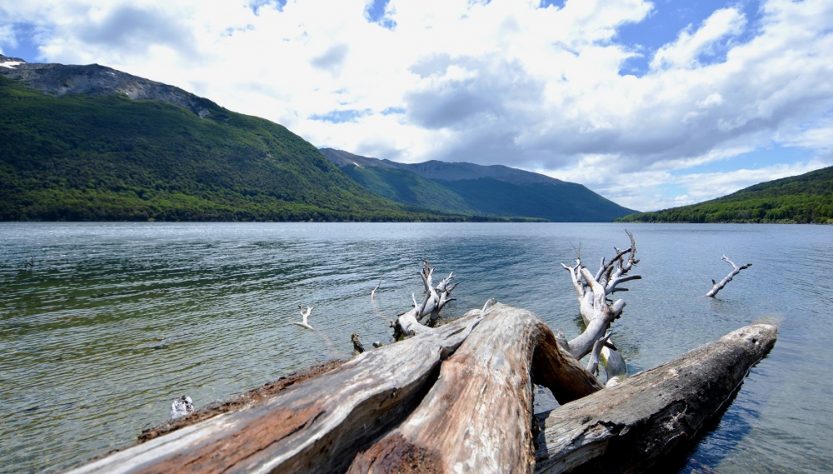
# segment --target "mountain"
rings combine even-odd
[[[414,207],[467,215],[483,215],[501,217],[521,217],[554,221],[610,221],[633,212],[606,199],[581,185],[562,181],[538,174],[500,165],[486,166],[469,163],[454,163],[435,161],[413,164],[403,164],[384,159],[369,158],[325,147],[321,153],[364,188],[380,196]]]
[[[833,224],[833,166],[800,175],[757,184],[723,197],[697,204],[651,212],[633,214],[623,217],[622,221],[657,222],[729,222],[824,223]]]
[[[445,219],[449,216],[409,211],[401,205],[367,192],[322,156],[316,148],[282,126],[263,119],[235,113],[185,91],[99,65],[71,66],[56,64],[32,64],[0,54],[0,220],[382,220]]]

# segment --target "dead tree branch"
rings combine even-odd
[[[720,290],[721,290],[741,271],[752,266],[752,264],[748,263],[739,267],[725,255],[723,255],[721,260],[725,261],[732,266],[732,271],[719,282],[712,281],[713,285],[706,295],[708,297],[715,297]]]
[[[423,265],[420,273],[423,284],[424,296],[423,302],[418,304],[414,294],[412,297],[414,305],[412,309],[398,316],[396,321],[392,323],[395,339],[399,340],[405,337],[430,331],[438,323],[440,311],[450,302],[455,300],[451,296],[451,292],[456,288],[457,284],[452,282],[453,278],[453,272],[443,279],[434,287],[433,278],[434,269],[427,260],[423,260]]]
[[[579,305],[579,309],[586,328],[581,334],[566,343],[568,351],[576,358],[581,358],[592,351],[596,342],[604,339],[606,342],[599,345],[599,352],[596,357],[603,363],[608,381],[627,374],[625,361],[605,335],[613,321],[620,316],[625,306],[625,301],[621,299],[613,301],[609,298],[614,293],[628,290],[619,285],[642,278],[638,275],[628,274],[639,261],[636,257],[637,248],[635,239],[630,231],[625,231],[630,241],[630,246],[623,250],[614,247],[614,256],[609,260],[602,258],[599,268],[594,276],[582,263],[580,257],[576,259],[575,265],[570,266],[562,264],[563,268],[568,271]]]

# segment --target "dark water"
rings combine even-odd
[[[409,306],[411,292],[420,292],[419,264],[428,258],[440,273],[454,271],[461,283],[447,314],[460,314],[491,297],[535,311],[553,327],[575,336],[577,307],[567,274],[558,263],[572,261],[579,246],[586,263],[594,270],[600,257],[628,244],[621,224],[77,224],[4,224],[0,227],[0,471],[19,472],[60,469],[132,441],[141,430],[166,421],[173,397],[188,393],[199,407],[246,390],[313,363],[351,354],[350,333],[359,332],[365,342],[390,340],[389,319]],[[724,418],[699,445],[683,470],[731,472],[833,471],[833,351],[829,337],[833,299],[833,227],[748,225],[628,225],[638,240],[641,281],[631,282],[624,316],[614,324],[615,338],[633,371],[651,367],[757,319],[779,321],[781,334],[773,353],[753,370]],[[714,300],[704,297],[712,278],[721,279],[730,268],[719,259],[724,252],[738,263],[753,263]],[[317,331],[308,331],[287,323],[298,318],[297,304],[315,306],[310,321]],[[379,279],[385,280],[374,304],[368,294]],[[30,271],[22,262],[35,257]]]

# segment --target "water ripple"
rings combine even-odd
[[[627,244],[620,225],[580,224],[12,224],[0,224],[0,354],[0,404],[4,410],[0,433],[0,471],[19,472],[60,469],[131,441],[143,429],[166,421],[171,399],[187,392],[201,407],[320,361],[350,355],[349,333],[358,332],[366,343],[391,340],[387,322],[409,306],[412,292],[420,295],[419,267],[424,257],[434,264],[439,278],[453,270],[460,283],[449,312],[459,314],[491,297],[535,311],[552,326],[577,334],[577,305],[567,276],[558,263],[573,261],[578,250],[592,266],[615,245]],[[833,228],[814,226],[632,226],[640,245],[642,281],[631,283],[624,315],[614,326],[614,337],[634,371],[661,363],[737,327],[763,317],[781,321],[781,333],[775,352],[754,371],[716,429],[700,444],[691,462],[725,471],[824,470],[832,465],[827,447],[833,444],[832,413],[828,401],[832,377],[826,319],[833,289],[827,265]],[[726,274],[723,252],[738,261],[755,263],[714,300],[703,297],[710,279]],[[290,324],[299,318],[297,305],[314,305],[311,332]],[[379,280],[385,280],[375,302],[368,295]],[[26,271],[21,263],[34,256],[34,270]]]

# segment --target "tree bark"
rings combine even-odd
[[[647,470],[694,440],[706,422],[727,406],[751,366],[764,357],[774,345],[777,334],[777,327],[766,324],[756,324],[739,329],[714,342],[694,350],[669,363],[631,377],[617,386],[600,391],[537,417],[539,432],[536,438],[536,472],[630,472]]]
[[[530,312],[500,304],[490,306],[484,319],[454,354],[443,364],[437,381],[417,408],[404,422],[369,449],[356,457],[348,472],[399,472],[416,469],[431,472],[531,472],[534,464],[531,426],[532,406],[532,377],[539,384],[547,386],[561,403],[589,394],[602,388],[598,381],[583,369],[575,359],[561,351],[548,327]]]

